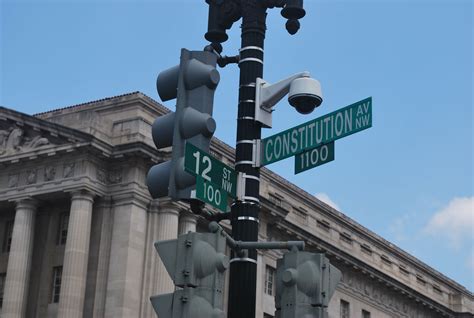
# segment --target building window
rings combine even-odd
[[[409,270],[407,269],[405,265],[400,264],[399,267],[399,269],[402,274],[407,276],[408,274],[409,276]]]
[[[442,291],[439,285],[433,284],[433,291],[439,294],[442,294]]]
[[[369,311],[363,310],[362,311],[362,318],[371,318],[371,315]]]
[[[271,202],[277,206],[281,207],[282,206],[283,196],[275,192],[273,193],[269,193],[269,198]]]
[[[57,238],[57,245],[62,245],[66,244],[67,235],[68,231],[69,215],[68,213],[62,213],[60,216]]]
[[[381,259],[383,263],[389,266],[393,265],[392,264],[392,263],[389,257],[385,255],[381,255]]]
[[[348,244],[352,244],[353,240],[350,234],[345,232],[341,232],[340,235],[340,239],[344,242]]]
[[[52,289],[52,293],[51,302],[54,303],[59,303],[61,285],[62,271],[62,266],[57,266],[59,267],[53,267],[53,272]]]
[[[6,277],[6,273],[1,273],[0,276],[0,308],[2,308],[3,304],[4,292]]]
[[[274,283],[275,269],[267,265],[266,268],[265,275],[265,279],[264,292],[269,295],[271,296],[274,295]]]
[[[301,207],[295,207],[293,211],[295,215],[303,220],[307,220],[308,214],[307,210]]]
[[[326,231],[330,231],[331,227],[330,223],[328,221],[324,220],[317,220],[317,224],[318,226]]]
[[[349,302],[345,301],[346,300],[341,300],[340,303],[340,318],[349,318],[350,316],[350,306]]]
[[[361,251],[367,254],[368,255],[372,255],[372,250],[371,246],[370,246],[367,244],[364,243],[360,245],[361,249]]]
[[[424,286],[426,285],[426,281],[424,277],[418,274],[417,273],[416,278],[418,283]]]
[[[14,222],[13,220],[9,220],[11,221],[7,221],[5,225],[5,234],[3,244],[3,252],[10,252],[11,245],[12,239],[13,230]]]

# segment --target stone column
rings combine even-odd
[[[107,287],[108,272],[109,268],[110,254],[112,234],[113,219],[112,214],[112,202],[111,197],[101,197],[102,200],[98,202],[98,210],[102,215],[101,234],[98,255],[97,274],[95,284],[95,292],[93,304],[93,313],[92,317],[95,318],[104,317]]]
[[[89,250],[90,235],[93,199],[94,195],[86,191],[76,191],[71,194],[71,205],[70,212],[62,275],[62,280],[58,312],[58,318],[72,318],[82,318],[83,314]]]
[[[2,317],[7,318],[19,317],[20,318],[25,316],[27,304],[28,290],[32,259],[34,230],[37,201],[30,199],[24,199],[16,202],[16,211],[12,236],[11,246],[9,255],[4,293]]]
[[[194,232],[196,232],[197,219],[196,215],[188,211],[184,210],[182,210],[179,217],[178,235],[185,234],[189,232],[189,231]]]
[[[145,238],[146,234],[147,214],[147,205],[150,199],[137,193],[131,192],[113,196],[114,203],[112,213],[113,225],[110,252],[110,256],[105,304],[105,318],[117,318],[140,317],[140,312],[142,293],[142,285],[146,244]]]
[[[179,210],[178,206],[174,204],[171,201],[167,200],[160,202],[158,214],[159,215],[158,219],[157,240],[165,240],[177,238],[178,232],[178,226]],[[158,255],[157,260],[156,280],[157,284],[155,289],[157,294],[162,294],[172,292],[174,291],[174,284],[161,260]]]
[[[140,317],[143,318],[148,318],[157,317],[151,305],[150,296],[155,294],[156,282],[155,284],[156,266],[158,256],[155,248],[154,247],[154,242],[158,240],[157,227],[158,229],[158,200],[154,200],[150,202],[148,213],[148,218],[146,234],[145,260],[143,276],[142,293],[142,303]]]

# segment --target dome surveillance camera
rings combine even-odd
[[[321,85],[320,85],[319,81],[309,77],[303,77],[295,79],[291,83],[291,84],[288,96],[288,100],[291,106],[295,107],[298,112],[302,114],[308,114],[312,112],[315,108],[321,105],[322,101]]]

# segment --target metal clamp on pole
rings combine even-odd
[[[211,222],[209,225],[209,230],[213,233],[220,231],[220,234],[226,237],[226,241],[230,248],[234,250],[239,257],[244,257],[246,253],[242,250],[257,249],[286,249],[291,250],[295,248],[303,252],[305,245],[305,241],[297,241],[275,242],[262,242],[240,241],[236,241],[216,222]]]
[[[253,150],[252,154],[253,158],[253,163],[254,161],[253,167],[261,167],[261,139],[255,139],[253,145]]]
[[[237,189],[236,187],[237,193],[237,200],[238,200],[242,201],[245,195],[245,189],[246,185],[245,178],[245,173],[241,172],[238,172],[237,177]]]
[[[237,177],[237,200],[244,201],[252,201],[258,203],[259,203],[259,198],[249,197],[251,196],[246,196],[246,180],[249,179],[253,179],[259,182],[260,180],[258,177],[247,174],[242,172],[238,172]]]
[[[252,146],[252,160],[242,161],[237,162],[237,164],[251,164],[253,168],[254,167],[261,167],[261,139],[256,139],[252,140],[241,140],[236,143],[239,144],[251,144]],[[248,118],[244,118],[254,120],[254,118],[250,117]]]

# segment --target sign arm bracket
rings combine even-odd
[[[295,248],[300,251],[303,251],[305,247],[305,241],[280,241],[282,242],[275,241],[269,242],[247,241],[237,241],[232,238],[217,222],[211,222],[209,225],[209,231],[213,233],[219,232],[221,235],[225,236],[227,244],[239,257],[245,256],[244,250],[255,249],[286,249],[291,250]]]

